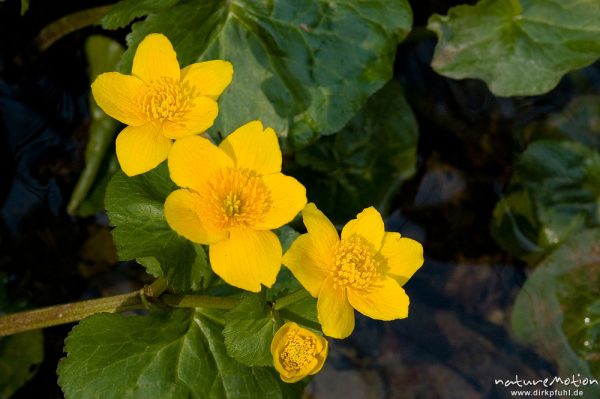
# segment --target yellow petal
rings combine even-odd
[[[327,217],[316,207],[314,203],[308,203],[302,212],[304,224],[312,241],[314,257],[318,263],[329,269],[331,265],[333,253],[340,239],[336,229]]]
[[[170,227],[180,235],[191,241],[202,244],[211,244],[226,239],[228,235],[228,231],[216,229],[204,222],[196,210],[199,208],[201,199],[199,195],[185,189],[181,189],[173,192],[169,195],[165,201],[164,208],[165,218]]]
[[[318,252],[309,234],[303,234],[296,239],[283,257],[282,263],[289,268],[296,278],[301,284],[313,297],[317,297],[325,280],[329,275],[330,260],[325,261],[317,256]]]
[[[153,123],[148,123],[141,126],[130,126],[123,129],[116,139],[116,153],[121,167],[125,174],[132,176],[147,172],[155,167],[166,159],[173,142],[161,134],[159,126]]]
[[[264,216],[263,220],[256,224],[253,228],[269,230],[278,228],[289,222],[303,209],[306,204],[306,188],[294,178],[279,173],[275,173],[262,177],[263,182],[270,192],[270,196],[272,203],[271,207]]]
[[[335,338],[342,339],[347,337],[352,333],[355,323],[354,312],[348,301],[345,288],[335,288],[331,279],[327,279],[323,284],[317,302],[318,317],[325,335]]]
[[[238,167],[249,169],[263,175],[281,172],[282,156],[277,137],[273,129],[268,128],[263,131],[263,124],[259,121],[252,121],[242,126],[226,137],[221,143],[219,147],[229,155],[235,162]]]
[[[146,36],[138,46],[133,60],[132,71],[132,75],[137,76],[146,82],[149,82],[164,77],[173,79],[179,83],[180,77],[180,69],[176,54],[168,38],[161,34],[154,33]]]
[[[91,87],[94,99],[98,105],[105,113],[123,123],[132,126],[139,126],[145,124],[147,121],[143,116],[137,103],[137,99],[144,87],[144,83],[138,77],[125,75],[115,72],[107,72],[99,75],[92,84]]]
[[[313,368],[309,375],[313,375],[319,372],[323,367],[328,355],[328,341],[323,337],[316,336],[319,338],[320,345],[322,348],[316,358],[318,363],[317,367]]]
[[[163,126],[163,134],[170,138],[177,139],[191,135],[194,135],[203,132],[212,126],[218,114],[218,106],[215,100],[205,96],[201,96],[190,100],[189,107],[185,111],[181,117],[172,121],[168,120],[164,121]]]
[[[345,225],[342,231],[342,240],[347,239],[355,235],[362,237],[367,242],[372,245],[374,251],[378,251],[380,250],[384,234],[384,223],[380,214],[373,206],[365,209],[357,215],[357,218],[350,221]]]
[[[373,319],[384,320],[390,320],[404,318],[408,317],[409,299],[404,290],[395,280],[389,277],[384,277],[381,281],[377,282],[377,287],[371,292],[366,292],[362,290],[358,290],[348,289],[348,299],[351,305],[358,311],[364,315]]]
[[[204,183],[213,173],[219,169],[233,166],[233,161],[224,153],[207,139],[197,136],[191,136],[176,141],[168,155],[168,165],[171,178],[178,186],[190,188],[200,192],[204,187]]]
[[[216,100],[218,97],[232,81],[233,73],[233,67],[230,62],[219,60],[214,60],[205,62],[195,63],[190,65],[181,70],[181,79],[182,85],[189,85],[194,88],[194,92],[200,95],[208,96]]]
[[[230,238],[211,245],[209,249],[210,259],[213,271],[229,284],[248,291],[259,292],[262,284],[268,287],[272,286],[280,269],[282,253],[281,245],[276,235],[270,231],[259,231],[241,227],[230,230]]]
[[[386,232],[384,236],[382,247],[380,251],[381,256],[385,259],[385,263],[387,267],[386,273],[397,280],[400,285],[404,285],[422,265],[424,261],[423,254],[423,246],[418,242],[409,238],[401,237],[399,233],[393,232]]]

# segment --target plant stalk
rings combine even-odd
[[[280,310],[285,308],[292,304],[301,300],[309,296],[308,291],[301,289],[281,298],[277,299],[272,307],[276,310]]]
[[[32,330],[75,322],[98,313],[116,313],[150,308],[154,304],[165,305],[177,308],[199,308],[230,309],[239,302],[234,298],[204,296],[200,295],[176,295],[163,293],[167,287],[165,279],[159,278],[152,284],[134,292],[115,296],[52,306],[0,316],[0,336],[5,336]]]

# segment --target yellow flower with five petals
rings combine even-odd
[[[150,34],[141,41],[134,56],[131,75],[126,75],[115,72],[102,73],[92,84],[92,93],[97,104],[104,112],[128,126],[119,133],[116,142],[116,153],[122,169],[128,176],[144,173],[152,169],[165,160],[174,140],[200,133],[211,127],[218,113],[218,106],[216,100],[232,80],[233,68],[228,61],[216,60],[191,64],[181,70],[174,50],[169,40],[163,34]]]
[[[166,199],[164,208],[166,220],[173,230],[191,241],[209,246],[209,256],[213,271],[229,284],[250,291],[259,292],[262,284],[269,287],[274,283],[281,266],[282,250],[279,239],[271,230],[290,222],[307,204],[305,187],[295,179],[281,173],[282,155],[276,135],[272,128],[263,129],[262,122],[254,121],[242,126],[228,136],[217,147],[205,138],[194,136],[176,140],[168,156],[168,163],[171,179],[182,188],[171,193]]]
[[[364,210],[344,226],[340,238],[334,226],[314,204],[309,203],[303,211],[303,220],[308,232],[298,237],[283,257],[283,262],[312,296],[318,298],[317,304],[318,316],[325,335],[336,338],[346,338],[353,331],[355,322],[354,309],[368,317],[381,320],[390,320],[404,318],[408,315],[409,299],[402,286],[423,264],[423,250],[421,244],[411,239],[402,237],[397,232],[385,232],[382,218],[378,211],[371,207]]]
[[[275,368],[280,374],[281,379],[285,382],[292,383],[299,381],[309,375],[313,375],[319,372],[322,368],[327,357],[328,351],[328,343],[325,338],[292,322],[286,322],[277,332],[274,337],[271,344],[271,351]]]

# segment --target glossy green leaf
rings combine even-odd
[[[584,228],[598,225],[600,221],[599,199],[600,195],[600,154],[594,150],[574,142],[554,140],[540,140],[529,145],[516,164],[508,196],[499,202],[494,212],[491,230],[494,237],[505,250],[530,262],[536,262],[570,235]]]
[[[174,6],[163,11],[150,14],[146,20],[134,24],[128,39],[129,48],[123,59],[121,70],[129,73],[133,56],[139,42],[149,33],[158,32],[164,33],[174,45],[180,64],[184,66],[194,62],[213,59],[224,59],[233,63],[235,72],[232,84],[219,99],[220,113],[213,130],[226,135],[244,123],[257,118],[275,129],[285,145],[294,148],[306,145],[319,135],[335,133],[345,125],[373,93],[382,87],[392,76],[392,68],[397,45],[411,29],[412,13],[407,0],[338,0],[333,2],[322,0],[299,1],[293,0],[270,1],[264,0],[208,1],[182,0]]]
[[[170,179],[165,162],[148,173],[133,177],[127,177],[123,172],[116,172],[107,188],[105,203],[111,224],[115,227],[112,232],[120,260],[138,259],[138,262],[147,267],[151,274],[157,275],[160,270],[172,288],[178,291],[195,291],[203,288],[203,282],[206,276],[211,273],[206,254],[202,246],[195,244],[180,236],[170,228],[164,217],[164,201],[168,194],[176,188]]]
[[[179,2],[179,0],[123,0],[113,5],[107,14],[100,21],[101,25],[106,29],[115,29],[122,28],[126,26],[137,18],[142,17],[151,13],[163,11],[171,7]]]
[[[103,193],[112,173],[116,172],[114,157],[114,152],[108,153],[109,148],[111,148],[119,122],[105,114],[90,95],[89,103],[91,120],[88,132],[88,140],[85,152],[85,167],[75,187],[67,206],[67,212],[85,217],[103,210]],[[124,51],[123,47],[116,41],[104,36],[95,35],[89,37],[86,42],[85,49],[90,71],[90,84],[99,74],[114,70]],[[82,208],[82,203],[87,200],[86,205]]]
[[[581,374],[582,378],[600,378],[600,359],[598,349],[598,337],[599,331],[597,323],[599,318],[598,308],[600,275],[600,229],[582,231],[571,237],[536,268],[526,281],[515,302],[512,315],[512,325],[514,333],[521,341],[534,347],[542,355],[555,361],[559,368],[559,376],[566,377]],[[598,385],[579,388],[585,391],[584,397],[600,397],[600,389]],[[590,319],[587,323],[586,317]]]
[[[247,294],[238,305],[228,312],[225,316],[226,323],[223,332],[227,353],[236,360],[248,366],[273,366],[272,356],[270,350],[272,339],[279,326],[275,319],[271,309],[268,305],[263,294]]]
[[[34,376],[40,363],[42,362],[44,355],[43,335],[40,329],[28,332],[0,338],[0,399],[7,399],[11,397],[14,392],[22,386]]]
[[[415,117],[405,99],[399,84],[393,80],[372,97],[361,111],[340,131],[334,136],[322,138],[319,142],[297,153],[295,159],[296,165],[288,166],[288,173],[295,175],[307,188],[308,197],[335,223],[344,223],[366,207],[373,205],[379,208],[385,208],[388,201],[404,180],[413,175],[416,165],[416,149],[418,138],[418,129]]]
[[[432,66],[439,74],[456,79],[475,78],[484,80],[495,95],[502,96],[529,95],[543,94],[553,89],[567,72],[589,65],[600,57],[600,43],[597,39],[600,29],[600,4],[595,0],[481,0],[474,6],[462,5],[451,8],[446,16],[434,15],[429,19],[428,28],[436,33],[439,40],[433,57]]]
[[[147,316],[124,316],[116,314],[97,314],[83,321],[73,329],[66,341],[67,356],[58,366],[59,383],[65,393],[66,399],[108,399],[137,398],[186,399],[191,398],[206,399],[292,399],[301,397],[302,386],[298,384],[291,385],[283,383],[272,369],[259,367],[251,368],[244,366],[227,355],[220,327],[200,314],[187,310],[153,313]]]

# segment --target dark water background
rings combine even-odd
[[[556,376],[555,366],[512,339],[509,322],[512,304],[527,275],[525,265],[502,252],[489,235],[490,216],[509,178],[515,155],[522,149],[513,132],[564,107],[574,95],[599,92],[600,65],[583,70],[590,87],[581,88],[566,77],[554,91],[539,97],[500,99],[492,95],[483,83],[471,80],[453,81],[435,74],[429,66],[436,38],[419,28],[399,48],[394,72],[405,88],[407,97],[417,116],[420,131],[418,170],[394,198],[386,228],[422,241],[426,255],[425,265],[406,286],[411,302],[411,316],[406,320],[384,323],[357,316],[357,329],[348,340],[334,342],[326,368],[317,376],[307,391],[309,398],[509,398],[508,390],[494,386],[494,378],[535,378]],[[107,33],[94,26],[70,34],[42,53],[31,42],[44,26],[68,13],[106,3],[101,1],[36,1],[24,17],[19,16],[19,1],[0,2],[0,270],[7,281],[8,299],[22,307],[38,307],[130,291],[146,283],[143,268],[132,262],[117,263],[105,215],[79,219],[66,215],[65,206],[84,165],[83,154],[89,121],[88,106],[89,82],[84,51],[84,41],[91,33]],[[56,382],[56,365],[62,354],[63,341],[72,325],[45,329],[45,359],[34,379],[13,396],[18,399],[59,398],[63,396]],[[416,27],[423,27],[432,12],[444,13],[459,1],[412,1]],[[124,43],[125,30],[108,34]]]

